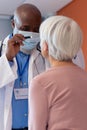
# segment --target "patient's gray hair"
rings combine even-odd
[[[79,25],[72,19],[68,17],[62,16],[53,16],[48,18],[41,24],[40,29],[40,37],[41,41],[40,46],[42,47],[44,41],[46,41],[48,45],[49,52],[49,56],[50,55],[54,58],[60,61],[66,60],[70,60],[74,58],[81,47],[82,43],[82,32]]]

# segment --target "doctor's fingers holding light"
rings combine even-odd
[[[20,34],[15,34],[9,41],[8,39],[8,44],[6,54],[7,59],[10,61],[14,60],[13,59],[19,51],[20,50],[20,46],[24,45],[23,44],[22,42],[25,40],[24,36]]]

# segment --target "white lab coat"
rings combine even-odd
[[[5,52],[7,47],[7,43],[5,41],[4,43],[2,54],[2,56],[0,58],[0,130],[11,130],[12,126],[12,110],[11,105],[12,97],[14,82],[17,77],[17,65],[15,57],[14,60],[13,58],[14,64],[11,66],[10,66],[8,61],[5,55]],[[30,80],[36,75],[42,72],[48,68],[49,66],[48,62],[42,58],[41,54],[37,51],[35,49],[32,53],[32,54],[29,61],[29,71],[28,69],[29,73],[28,83],[29,85]],[[81,67],[83,68],[85,67],[84,58],[81,50],[80,50],[81,52],[76,56],[78,57],[74,60],[74,64],[75,63]]]
[[[82,50],[83,49],[80,49],[76,57],[76,59],[73,59],[73,63],[74,63],[83,69],[85,69],[85,63],[84,56]]]
[[[10,66],[5,54],[4,54],[6,50],[6,46],[4,46],[3,52],[1,53],[3,53],[1,57],[0,58],[0,130],[11,130],[12,126],[12,110],[11,105],[12,97],[14,82],[17,77],[17,65],[15,57],[14,60],[13,58],[14,63],[11,68],[11,66]],[[48,68],[49,67],[49,63],[45,60],[43,59],[39,51],[34,50],[31,55],[29,61],[29,67],[28,74],[29,72],[28,85],[30,81],[35,75],[36,75],[42,72]]]

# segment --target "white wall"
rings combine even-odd
[[[3,40],[6,36],[12,32],[11,23],[9,19],[0,19],[0,41]]]

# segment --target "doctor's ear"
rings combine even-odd
[[[11,25],[14,30],[15,24],[14,19],[11,20]]]

